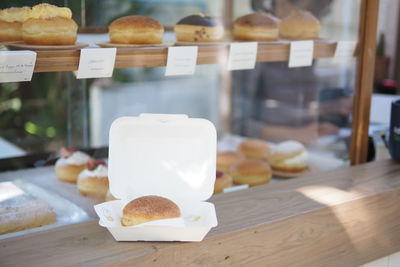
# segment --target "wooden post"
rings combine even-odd
[[[376,50],[376,39],[379,8],[379,0],[362,0],[361,5],[359,31],[357,68],[356,87],[353,110],[351,146],[350,149],[350,160],[352,165],[364,163],[367,159],[368,149],[368,133],[370,112],[371,100],[373,89],[374,66]]]

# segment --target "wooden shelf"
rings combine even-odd
[[[151,48],[149,49],[118,49],[115,65],[115,68],[144,67],[158,67],[166,65],[167,57],[167,48]],[[80,51],[66,51],[61,50],[57,51],[37,51],[37,58],[34,72],[47,72],[74,71],[78,69]],[[289,57],[289,43],[272,43],[270,44],[260,44],[258,49],[257,62],[272,62],[287,61]],[[228,47],[226,44],[219,46],[207,46],[199,47],[198,60],[197,65],[222,63],[227,59]],[[336,42],[316,41],[314,49],[314,58],[328,58],[333,56],[336,46]]]

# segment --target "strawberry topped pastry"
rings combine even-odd
[[[109,185],[108,178],[108,170],[107,165],[105,161],[101,160],[90,159],[87,163],[85,169],[79,174],[77,182],[77,187],[81,194],[92,197],[99,200],[104,201],[104,199],[108,190]]]
[[[231,187],[233,183],[233,180],[231,176],[221,171],[217,170],[216,173],[216,179],[214,187],[214,194],[222,193],[221,192],[225,189],[223,188]]]
[[[62,147],[60,150],[60,157],[57,161],[55,165],[55,171],[58,178],[59,179],[66,182],[76,183],[79,174],[85,169],[86,165],[91,158],[90,156],[83,152],[79,151],[74,147]]]

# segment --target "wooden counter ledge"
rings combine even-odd
[[[215,266],[216,264],[249,266],[356,266],[393,253],[400,250],[400,165],[390,161],[380,161],[320,174],[312,175],[279,183],[255,187],[248,190],[214,196],[211,200],[216,205],[219,225],[208,234],[204,241],[199,243],[157,242],[116,242],[107,230],[99,226],[96,220],[0,241],[0,266],[57,266],[72,265],[85,266],[113,264],[119,266],[179,266],[198,265]]]

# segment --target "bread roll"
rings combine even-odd
[[[290,13],[285,19],[283,19],[279,26],[280,37],[285,39],[294,40],[311,40],[318,39],[320,28],[320,23],[318,19],[313,16],[310,12],[302,10],[295,10]]]
[[[74,44],[77,38],[78,25],[71,19],[72,13],[69,8],[63,8],[47,4],[41,4],[36,6],[35,6],[30,10],[25,13],[25,20],[22,27],[22,38],[27,44],[36,45],[70,45]]]
[[[53,17],[55,18],[41,19],[29,19],[25,21],[22,27],[23,33],[23,39],[27,44],[36,45],[72,45],[76,42],[77,36],[77,31],[78,27],[76,23],[71,19],[64,18],[60,17]]]
[[[176,38],[178,42],[214,42],[222,40],[224,36],[224,28],[221,22],[215,18],[202,14],[195,14],[183,18],[178,22],[174,28]]]
[[[133,200],[128,203],[123,210],[123,216],[121,222],[122,226],[131,226],[151,221],[164,219],[177,218],[181,216],[181,213],[179,208],[175,203],[168,199],[158,196],[145,196]]]
[[[27,6],[22,8],[11,8],[0,10],[0,42],[17,41],[22,41],[22,26],[24,19],[24,15],[29,8]]]
[[[164,27],[156,20],[148,17],[142,16],[127,16],[118,19],[112,22],[109,26],[109,34],[111,43],[126,44],[159,44],[163,42],[163,37]]]
[[[268,183],[271,180],[272,174],[270,166],[266,162],[259,160],[243,160],[237,164],[232,167],[231,172],[233,178],[234,184],[242,185],[243,184],[247,184],[250,186],[254,186]]]
[[[267,13],[259,12],[257,13],[250,14],[240,17],[235,20],[233,27],[233,36],[235,40],[252,41],[270,41],[277,40],[279,36],[279,29],[278,27],[279,23],[279,19]]]
[[[270,147],[267,142],[264,141],[259,139],[248,139],[239,144],[237,151],[242,154],[247,158],[249,159],[266,160],[268,157],[270,153]]]

